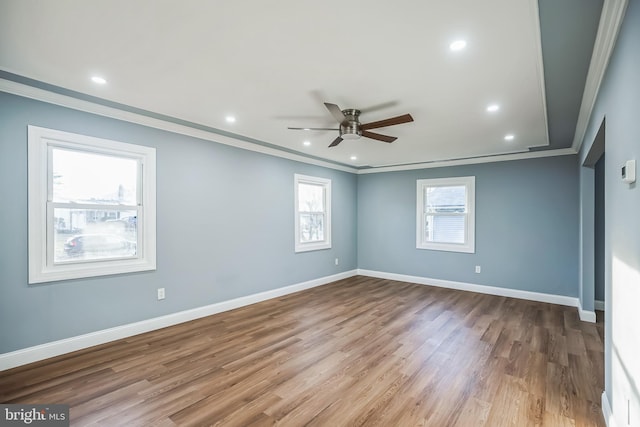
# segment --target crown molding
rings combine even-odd
[[[362,169],[358,170],[357,174],[365,174],[389,172],[446,167],[475,164],[491,163],[509,161],[539,158],[560,156],[577,154],[577,151],[572,148],[565,149],[545,150],[526,152],[486,156],[470,158],[446,160],[424,163],[419,163],[408,165],[399,165],[382,167],[378,167],[370,169]]]
[[[285,151],[251,142],[238,139],[197,128],[116,108],[58,93],[5,79],[0,79],[0,91],[52,104],[98,115],[141,125],[174,133],[210,141],[268,155],[342,171],[356,174],[357,169]]]
[[[627,6],[629,0],[604,0],[604,2],[590,64],[587,76],[572,146],[575,151],[579,151],[583,143],[599,90],[607,68],[624,16]]]
[[[542,48],[542,40],[540,26],[540,18],[538,0],[530,0],[530,11],[532,16],[534,36],[537,41],[535,49],[536,61],[537,66],[536,73],[541,95],[543,112],[543,118],[545,130],[545,136],[546,144],[535,145],[538,147],[542,146],[542,147],[550,145],[547,107],[546,92],[546,87],[544,75],[544,68]]]
[[[6,79],[0,78],[0,91],[72,109],[141,125],[187,136],[193,137],[285,159],[355,174],[365,174],[466,165],[568,155],[577,154],[574,148],[507,153],[420,163],[382,166],[375,166],[368,168],[355,168],[285,151],[198,128],[113,107],[40,88]]]

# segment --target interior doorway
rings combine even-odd
[[[605,190],[605,121],[604,119],[582,165],[581,178],[581,200],[582,206],[581,227],[582,243],[581,262],[582,266],[581,273],[581,288],[580,293],[582,306],[589,310],[604,310],[605,290]]]
[[[594,200],[595,204],[594,219],[594,309],[603,311],[605,298],[605,207],[605,155],[603,153],[594,166],[595,172],[595,191]]]

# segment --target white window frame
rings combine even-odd
[[[29,284],[124,273],[156,270],[156,183],[155,148],[148,147],[113,141],[34,126],[28,126],[28,206]],[[139,163],[139,191],[141,195],[137,201],[139,215],[137,219],[138,235],[137,253],[135,257],[119,259],[101,260],[53,264],[54,235],[51,182],[52,168],[51,152],[54,147],[66,148],[90,153],[103,154],[136,159]]]
[[[421,179],[417,180],[416,241],[416,248],[422,249],[469,253],[475,253],[475,176],[468,176],[466,177],[460,177],[429,179]],[[460,186],[463,185],[466,187],[466,212],[460,215],[465,215],[465,242],[461,244],[457,243],[452,243],[432,242],[424,241],[425,229],[424,231],[426,213],[424,207],[424,196],[426,188],[433,187],[439,187]]]
[[[295,253],[327,249],[331,249],[331,180],[323,178],[316,177],[298,174],[294,174],[294,196],[295,236]],[[301,212],[298,211],[298,188],[301,183],[321,186],[323,188],[324,196],[324,240],[315,242],[302,242],[300,232],[300,216]]]

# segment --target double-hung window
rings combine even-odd
[[[28,158],[29,192],[29,283],[35,283],[155,269],[155,149],[48,129],[29,126]]]
[[[475,176],[437,179],[425,179],[417,180],[417,235],[416,244],[417,248],[447,251],[475,253]]]
[[[295,190],[295,252],[300,252],[331,248],[331,180],[327,179],[295,174],[294,178]]]

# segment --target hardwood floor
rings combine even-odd
[[[0,403],[69,403],[72,425],[127,426],[219,425],[348,426],[604,426],[599,402],[603,386],[603,327],[600,315],[598,324],[581,323],[574,308],[358,276],[309,290],[25,366],[0,373]]]

